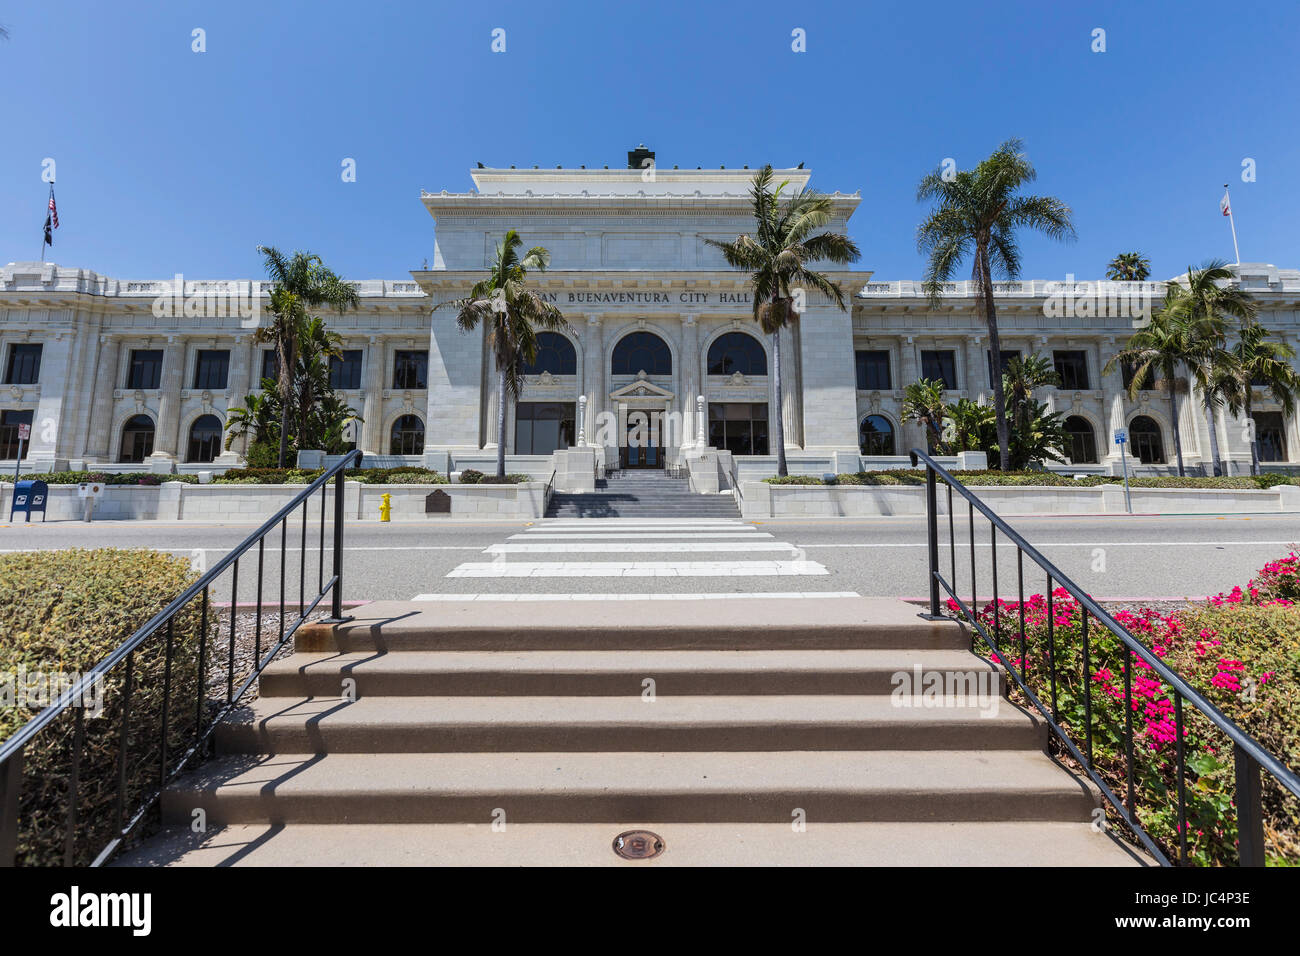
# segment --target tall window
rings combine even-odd
[[[763,376],[767,374],[766,355],[762,345],[752,336],[742,332],[729,332],[720,336],[710,345],[707,355],[707,374],[729,376],[738,372],[746,376]]]
[[[577,363],[575,348],[568,338],[556,332],[543,331],[537,334],[537,350],[533,363],[526,363],[523,371],[525,375],[539,375],[544,372],[554,375],[575,375]]]
[[[160,388],[164,350],[138,350],[131,350],[127,384],[128,389],[148,390]]]
[[[194,422],[190,429],[187,456],[187,462],[211,463],[220,453],[222,430],[221,422],[216,415],[202,415]]]
[[[19,445],[18,426],[23,425],[31,426],[33,418],[33,410],[6,410],[0,412],[0,459],[13,460],[18,456]],[[31,445],[30,436],[22,442],[22,457],[26,458]]]
[[[1054,351],[1053,356],[1054,368],[1060,379],[1059,388],[1073,390],[1085,390],[1090,388],[1086,361],[1086,353],[1082,351]]]
[[[10,346],[6,371],[5,384],[38,384],[39,374],[43,346],[40,344],[23,343]]]
[[[152,418],[147,415],[142,414],[131,417],[125,424],[122,431],[119,461],[139,463],[144,461],[153,451],[155,428]]]
[[[924,379],[941,381],[946,390],[957,390],[957,384],[955,354],[953,350],[921,350],[921,374]]]
[[[1157,383],[1162,377],[1158,368],[1153,365],[1144,377],[1140,386],[1140,390],[1150,390],[1155,388]],[[1131,388],[1137,368],[1132,362],[1124,361],[1121,364],[1123,379],[1123,385],[1126,390]]]
[[[340,357],[333,357],[330,361],[330,384],[333,389],[359,389],[361,385],[362,350],[344,350]]]
[[[1065,419],[1063,425],[1067,438],[1065,451],[1072,464],[1096,463],[1098,459],[1094,430],[1089,422],[1081,416],[1070,416]]]
[[[1257,456],[1260,461],[1271,462],[1288,461],[1284,419],[1280,412],[1253,412],[1257,445]]]
[[[644,370],[648,375],[659,376],[671,375],[672,370],[671,353],[666,343],[657,335],[643,330],[631,333],[619,340],[613,351],[611,363],[611,375],[635,375]]]
[[[193,388],[224,391],[227,386],[229,362],[229,350],[201,350],[197,352]]]
[[[425,434],[424,422],[417,415],[407,414],[399,417],[392,426],[390,438],[390,453],[397,455],[423,455]]]
[[[1129,438],[1133,453],[1144,464],[1163,464],[1165,460],[1162,437],[1159,425],[1149,416],[1137,416],[1129,424]]]
[[[278,382],[279,378],[279,365],[277,353],[275,349],[265,349],[262,353],[262,358],[261,379],[269,379],[273,382]]]
[[[712,447],[730,451],[734,455],[769,455],[768,428],[768,403],[710,403],[708,408],[709,428],[709,442]]]
[[[542,455],[550,454],[556,450],[568,448],[573,445],[575,433],[575,403],[519,402],[516,406],[515,454]]]
[[[868,351],[860,350],[855,352],[856,386],[858,390],[890,390],[891,384],[888,351]]]
[[[395,352],[394,381],[394,388],[403,389],[427,389],[428,350],[413,351],[400,350]]]
[[[998,374],[1005,372],[1008,362],[1013,358],[1018,358],[1020,354],[1019,350],[1002,350],[1000,353],[1000,358]],[[986,350],[986,361],[988,366],[989,378],[989,384],[991,388],[994,381],[994,376],[992,356],[991,350]]]
[[[895,454],[895,443],[893,426],[887,419],[879,415],[870,415],[863,420],[860,427],[860,451],[863,456],[891,456]]]

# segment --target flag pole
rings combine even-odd
[[[1240,268],[1240,257],[1235,226],[1235,222],[1234,215],[1229,201],[1228,210],[1228,216],[1230,220],[1230,226],[1232,234],[1234,246],[1234,252],[1236,256],[1236,264]],[[1229,184],[1224,183],[1225,193],[1226,197],[1228,194]]]

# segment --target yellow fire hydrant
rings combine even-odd
[[[391,519],[391,494],[385,493],[381,495],[380,518],[381,522],[389,522]]]

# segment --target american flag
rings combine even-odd
[[[59,222],[53,187],[51,189],[48,206],[53,228],[57,229],[59,226]]]

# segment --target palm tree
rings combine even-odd
[[[1016,235],[1019,229],[1035,230],[1059,241],[1076,238],[1069,206],[1053,196],[1018,196],[1018,189],[1036,178],[1036,171],[1023,154],[1021,140],[1009,139],[972,171],[959,171],[954,175],[941,167],[924,177],[917,189],[917,201],[936,200],[936,205],[917,231],[917,247],[927,258],[924,288],[932,306],[938,305],[944,283],[950,281],[963,259],[969,254],[973,260],[972,277],[979,285],[976,300],[977,314],[985,320],[993,362],[998,363],[1001,352],[992,277],[997,274],[1013,280],[1020,275],[1021,261]],[[1009,432],[1001,376],[993,375],[994,403],[1001,469],[1009,467]]]
[[[536,359],[538,330],[563,329],[568,324],[559,309],[525,286],[527,274],[530,270],[542,272],[549,266],[550,254],[544,247],[534,246],[521,259],[518,252],[524,241],[514,229],[509,229],[497,247],[490,273],[474,285],[467,297],[442,303],[435,307],[452,306],[457,309],[457,323],[462,332],[471,332],[483,323],[487,330],[487,343],[494,357],[497,373],[497,480],[505,479],[506,410],[507,396],[517,399],[522,382],[524,367]]]
[[[948,411],[944,398],[944,386],[941,380],[929,380],[923,378],[905,387],[902,413],[904,417],[915,421],[925,429],[928,444],[932,450],[942,452],[946,447],[941,428]]]
[[[1202,388],[1203,406],[1209,434],[1214,476],[1222,474],[1215,414],[1216,396],[1207,387],[1214,378],[1214,365],[1224,363],[1225,320],[1229,317],[1235,318],[1244,326],[1255,322],[1257,307],[1250,293],[1233,284],[1234,275],[1223,260],[1209,260],[1196,270],[1189,266],[1183,282],[1176,278],[1170,284],[1176,295],[1174,307],[1192,323],[1196,336],[1195,354],[1189,364]]]
[[[341,336],[327,328],[320,317],[314,315],[301,326],[298,342],[297,378],[295,396],[300,427],[300,442],[309,442],[305,447],[322,447],[321,438],[312,427],[313,415],[322,396],[332,391],[330,383],[330,364],[332,359],[341,358],[344,344]]]
[[[1059,385],[1060,378],[1051,359],[1035,354],[1022,358],[1018,356],[1009,360],[1003,373],[1003,390],[1007,397],[1008,409],[1016,426],[1021,428],[1027,424],[1032,404],[1033,389],[1049,385]]]
[[[981,451],[994,442],[985,440],[994,424],[994,413],[991,407],[967,398],[963,398],[946,408],[945,438],[951,452],[974,451]]]
[[[821,293],[845,311],[844,295],[839,285],[824,274],[809,267],[812,262],[827,261],[841,266],[859,260],[860,250],[847,236],[829,232],[812,233],[828,225],[834,214],[832,199],[811,189],[797,189],[783,202],[782,195],[788,180],[773,188],[774,170],[769,164],[755,174],[750,190],[755,226],[755,235],[742,234],[729,243],[705,238],[707,244],[719,249],[730,266],[751,271],[753,318],[771,339],[776,410],[777,475],[788,475],[785,448],[781,369],[780,332],[798,318],[794,305],[794,291]]]
[[[1170,410],[1170,418],[1179,477],[1186,475],[1179,426],[1179,410],[1177,398],[1177,371],[1180,364],[1189,364],[1197,360],[1201,349],[1194,324],[1184,313],[1175,308],[1178,298],[1178,290],[1171,286],[1166,289],[1163,306],[1154,312],[1150,321],[1131,336],[1127,345],[1108,361],[1103,371],[1109,375],[1120,364],[1127,366],[1131,376],[1128,391],[1130,399],[1136,399],[1140,391],[1156,378],[1156,372],[1167,387]]]
[[[1108,263],[1106,274],[1108,280],[1117,281],[1145,281],[1150,276],[1150,261],[1139,252],[1120,253]]]
[[[303,326],[308,321],[308,310],[328,305],[341,312],[359,305],[359,297],[355,287],[324,266],[320,256],[298,251],[287,257],[274,247],[258,246],[258,252],[262,254],[267,274],[273,284],[270,296],[270,310],[274,318],[271,325],[258,330],[255,341],[275,344],[279,369],[279,383],[283,420],[280,432],[279,467],[284,467],[293,392],[294,349]]]
[[[1271,398],[1281,406],[1285,415],[1292,416],[1300,388],[1300,377],[1292,363],[1297,351],[1287,343],[1265,341],[1271,333],[1259,323],[1248,323],[1240,329],[1237,341],[1228,351],[1233,361],[1220,366],[1210,384],[1215,394],[1220,395],[1233,415],[1243,415],[1250,429],[1251,475],[1257,475],[1259,466],[1257,437],[1254,432],[1253,409],[1255,387],[1265,389]]]

